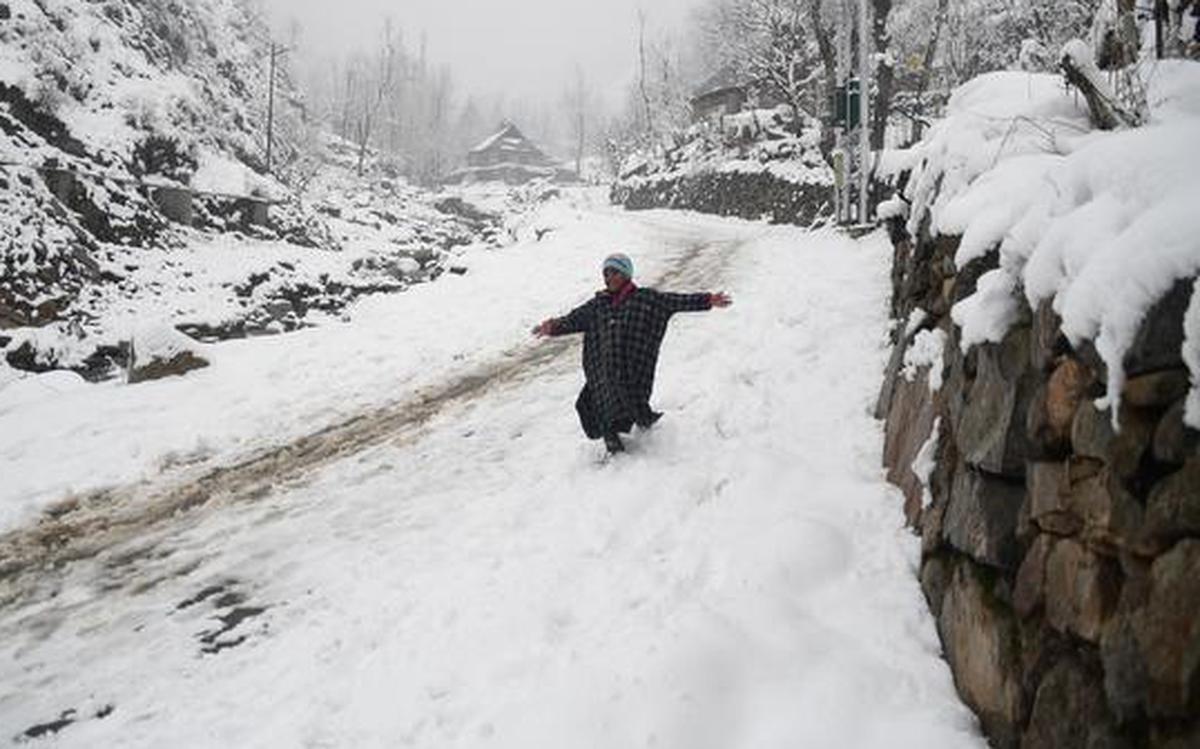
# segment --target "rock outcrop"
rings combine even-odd
[[[891,478],[905,493],[907,518],[923,538],[921,579],[960,692],[979,716],[990,741],[999,747],[1200,747],[1200,434],[1183,424],[1189,377],[1180,352],[1184,318],[1194,281],[1182,282],[1150,311],[1125,361],[1127,377],[1117,418],[1096,405],[1108,379],[1104,364],[1089,343],[1071,347],[1052,308],[1023,309],[1004,340],[963,349],[949,309],[972,292],[981,273],[996,265],[996,252],[955,273],[956,238],[908,235],[895,226],[894,318],[916,323],[896,326],[896,348],[877,409],[886,422],[885,459]],[[905,353],[923,330],[942,330],[946,339],[945,354],[910,382],[903,376]],[[920,481],[913,460],[932,439],[936,450],[935,469]]]

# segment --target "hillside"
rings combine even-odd
[[[141,181],[184,182],[199,170],[258,165],[260,112],[265,100],[258,56],[266,37],[264,26],[236,0],[146,4],[118,0],[103,3],[17,0],[3,4],[6,21],[0,30],[0,160],[5,164],[0,191],[4,217],[0,222],[0,247],[5,283],[0,292],[0,317],[5,327],[62,318],[85,287],[107,280],[100,265],[112,256],[104,245],[163,247],[179,242],[165,218],[154,208]],[[54,200],[40,167],[53,166],[76,175]],[[299,111],[283,106],[282,123],[294,122]]]
[[[10,368],[36,372],[67,367],[94,381],[112,376],[129,367],[134,338],[149,328],[171,327],[207,340],[285,331],[319,322],[365,294],[394,291],[437,276],[453,264],[452,255],[472,246],[497,246],[510,236],[500,216],[414,188],[371,159],[363,176],[356,173],[355,148],[307,123],[304,106],[283,68],[276,79],[274,175],[266,175],[264,163],[269,31],[264,21],[240,0],[187,0],[165,4],[112,0],[102,3],[19,0],[0,4],[0,305],[0,381],[16,376]]]

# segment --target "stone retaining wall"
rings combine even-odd
[[[780,178],[768,172],[732,172],[700,171],[695,173],[631,178],[614,184],[610,195],[612,202],[634,210],[658,208],[682,209],[752,220],[766,219],[774,223],[810,226],[823,217],[832,216],[832,186],[817,184],[803,184]]]
[[[1182,282],[1151,311],[1127,360],[1119,432],[1094,401],[1104,394],[1105,366],[1090,345],[1070,346],[1051,307],[1029,309],[1001,343],[978,346],[964,354],[949,313],[953,304],[973,292],[978,277],[998,263],[996,251],[957,273],[953,260],[958,238],[911,237],[894,227],[893,313],[896,345],[878,405],[878,416],[886,421],[885,462],[890,479],[904,491],[906,516],[924,542],[920,577],[960,693],[976,712],[993,746],[1039,748],[1200,747],[1200,434],[1184,425],[1182,412],[1190,378],[1180,355],[1184,316],[1194,283]],[[946,335],[944,366],[905,367],[904,356],[918,337],[938,329]],[[926,483],[913,470],[919,469],[932,467]],[[904,325],[919,308],[920,325]],[[933,453],[936,463],[917,460]]]

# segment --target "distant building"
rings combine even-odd
[[[503,122],[498,131],[470,150],[467,155],[467,167],[450,175],[447,179],[449,183],[495,181],[511,184],[522,184],[538,178],[546,178],[558,181],[572,181],[576,178],[573,172],[549,157],[534,144],[511,122]]]
[[[749,97],[746,85],[730,70],[722,70],[712,76],[697,88],[690,101],[693,121],[720,120],[723,116],[740,113],[746,105]]]

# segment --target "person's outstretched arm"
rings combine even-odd
[[[724,308],[732,305],[732,299],[725,292],[707,293],[708,292],[686,294],[662,292],[657,292],[661,305],[671,313],[693,311],[704,311],[714,308]]]
[[[565,335],[584,332],[588,327],[594,314],[593,301],[589,301],[573,310],[565,316],[546,319],[533,328],[533,334],[540,337]]]

